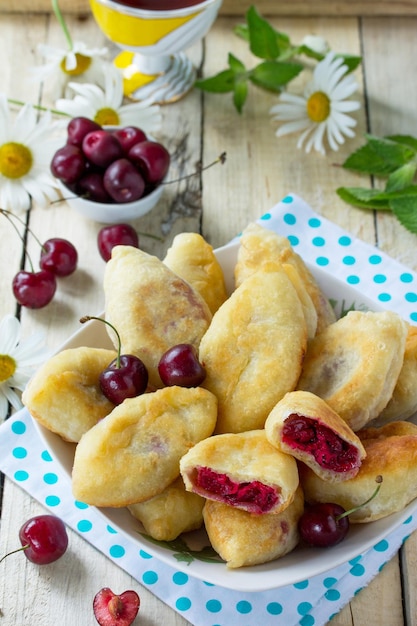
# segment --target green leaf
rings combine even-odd
[[[235,75],[239,74],[243,74],[246,72],[246,68],[244,64],[236,57],[231,53],[229,53],[228,58],[229,68],[233,71]]]
[[[302,71],[303,67],[301,64],[295,63],[286,63],[274,61],[265,61],[257,66],[249,72],[249,80],[254,84],[265,89],[279,93],[281,91],[282,87],[292,80]]]
[[[338,58],[342,58],[343,60],[344,65],[346,65],[348,69],[348,73],[352,72],[353,71],[360,65],[362,61],[362,57],[354,55],[344,54],[336,54],[337,59]]]
[[[239,113],[242,113],[243,107],[246,101],[248,93],[248,87],[247,83],[242,81],[235,82],[233,101],[235,107]]]
[[[231,69],[227,69],[209,78],[205,79],[200,79],[196,81],[194,85],[198,88],[204,91],[215,93],[225,93],[234,91],[235,73]]]
[[[276,32],[269,22],[262,17],[254,6],[251,6],[246,13],[246,18],[248,26],[249,36],[249,44],[251,52],[257,57],[265,59],[274,59],[278,57],[280,53]]]
[[[412,148],[417,152],[417,138],[414,137],[409,135],[390,135],[392,136],[387,136],[386,139],[388,139],[392,141],[406,145]]]
[[[400,190],[410,186],[414,178],[417,168],[417,163],[413,161],[408,163],[407,163],[391,173],[386,184],[385,191],[390,192]]]
[[[417,234],[417,195],[412,195],[390,200],[389,204],[392,211],[399,221],[406,229],[415,234]]]
[[[416,154],[414,150],[407,146],[392,141],[388,139],[367,135],[367,143],[349,156],[343,164],[344,168],[364,173],[382,176],[387,176],[412,159]]]
[[[339,187],[336,191],[340,198],[349,204],[361,208],[374,210],[390,210],[388,200],[379,198],[380,192],[375,189],[368,189],[357,187]]]

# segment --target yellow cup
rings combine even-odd
[[[115,64],[123,71],[124,76],[125,94],[139,100],[150,98],[154,101],[169,102],[177,99],[190,89],[195,79],[195,72],[183,51],[205,36],[216,19],[222,0],[205,0],[192,6],[171,10],[150,10],[140,9],[109,0],[90,0],[91,9],[96,22],[104,34],[123,51],[115,60]],[[163,81],[167,87],[161,92]]]

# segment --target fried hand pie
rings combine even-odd
[[[297,385],[298,389],[309,391],[324,399],[330,407],[344,419],[354,431],[358,430],[380,414],[390,400],[402,367],[407,333],[407,325],[398,314],[391,312],[350,311],[347,315],[327,327],[310,342],[303,365],[303,370]]]
[[[106,319],[116,327],[121,339],[122,353],[136,355],[142,360],[148,369],[150,386],[163,387],[158,372],[158,364],[161,357],[169,348],[181,343],[191,343],[197,350],[202,336],[208,328],[212,316],[207,304],[196,290],[188,283],[178,276],[156,257],[131,246],[117,246],[113,249],[111,259],[107,262],[104,276],[105,310]],[[109,335],[117,346],[116,339],[112,330],[108,328]]]
[[[357,475],[352,479],[339,483],[324,481],[306,466],[300,466],[300,478],[307,502],[335,502],[347,510],[360,507],[348,516],[351,523],[364,523],[380,519],[401,510],[417,497],[417,426],[409,422],[397,421],[378,428],[366,428],[358,432],[366,452],[366,456]],[[375,492],[378,476],[382,477],[383,481],[377,494],[369,503],[361,506]]]
[[[116,356],[116,351],[106,349],[86,347],[79,347],[64,350],[56,354],[40,367],[28,384],[22,395],[22,401],[34,418],[47,429],[59,435],[65,440],[71,442],[78,442],[82,435],[113,410],[114,406],[102,393],[99,382],[100,373],[107,367]]]
[[[200,294],[207,303],[212,315],[228,297],[222,268],[215,255],[212,247],[199,233],[181,233],[176,235],[163,261],[172,271],[185,280]]]
[[[264,429],[239,433],[215,435],[199,442],[184,455],[180,462],[180,470],[186,489],[208,499],[212,499],[249,512],[258,514],[279,513],[291,503],[299,483],[297,465],[294,458],[279,451],[267,441]]]
[[[115,408],[109,415],[86,433],[76,447],[72,476],[72,490],[76,498],[90,505],[106,507],[121,507],[147,500],[163,492],[179,475],[179,460],[198,441],[211,435],[215,425],[217,412],[217,402],[212,393],[200,388],[187,388],[172,386],[126,400]]]
[[[356,475],[366,454],[363,446],[359,438],[339,415],[329,407],[325,401],[310,392],[300,391],[288,392],[284,397],[274,408],[267,418],[265,425],[265,430],[268,441],[282,451],[293,456],[307,465],[324,480],[333,481],[348,480]]]
[[[280,558],[292,551],[297,545],[299,541],[298,522],[304,510],[304,499],[301,487],[296,490],[292,503],[282,512],[276,515],[271,514],[255,515],[220,502],[207,500],[203,512],[204,520],[207,533],[213,548],[226,562],[227,568],[236,568],[261,564]]]
[[[196,494],[186,491],[181,477],[179,477],[160,494],[144,502],[130,505],[128,509],[135,518],[141,522],[146,532],[153,538],[160,541],[171,541],[175,539],[182,533],[198,529],[203,525],[203,509],[205,500]]]
[[[200,344],[199,359],[206,369],[206,378],[202,385],[217,396],[219,403],[219,412],[215,433],[236,432],[263,428],[267,415],[286,392],[294,389],[298,381],[307,344],[307,332],[302,307],[296,291],[284,270],[260,271],[246,279],[232,294],[216,313]]]

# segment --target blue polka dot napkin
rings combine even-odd
[[[22,409],[0,427],[0,469],[12,480],[24,489],[49,510],[60,517],[74,530],[195,626],[228,626],[239,623],[243,626],[255,626],[261,623],[265,626],[323,626],[356,594],[369,583],[417,527],[417,514],[410,515],[387,536],[361,555],[324,573],[288,586],[270,590],[250,593],[227,589],[195,579],[184,570],[180,571],[137,547],[123,534],[116,531],[96,509],[74,500],[71,489],[70,479],[64,474],[47,449],[26,409]],[[288,237],[295,249],[308,262],[336,274],[348,284],[357,285],[373,300],[400,313],[408,321],[417,322],[417,275],[378,250],[362,242],[312,211],[301,199],[294,195],[289,195],[259,220],[263,225]]]

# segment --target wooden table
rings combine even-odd
[[[350,152],[363,143],[363,134],[368,131],[381,136],[393,133],[417,133],[416,38],[417,16],[400,16],[289,16],[272,18],[275,26],[299,42],[308,32],[323,35],[336,51],[363,55],[365,61],[357,73],[360,86],[357,136],[335,153],[306,155],[295,147],[296,138],[276,139],[268,111],[277,98],[253,88],[242,116],[237,115],[229,96],[207,95],[195,90],[177,103],[164,107],[161,138],[175,155],[173,170],[174,177],[190,173],[200,160],[207,165],[225,150],[228,162],[167,188],[161,202],[150,214],[134,223],[139,232],[158,236],[160,240],[141,235],[143,249],[162,257],[176,233],[183,231],[200,231],[215,248],[225,243],[253,219],[257,218],[290,191],[296,191],[318,212],[367,242],[377,246],[413,269],[417,271],[416,239],[389,214],[377,214],[347,207],[334,192],[341,185],[371,184],[338,167]],[[139,587],[142,600],[140,623],[147,626],[165,624],[181,626],[188,623],[77,535],[70,531],[71,547],[64,559],[45,569],[36,569],[23,558],[9,558],[1,566],[0,607],[4,626],[64,626],[95,624],[90,604],[96,591],[107,584],[118,591]],[[96,314],[103,309],[102,279],[104,264],[97,252],[96,235],[101,225],[78,217],[64,203],[44,210],[34,205],[29,215],[30,227],[43,241],[52,236],[65,236],[75,244],[79,253],[79,269],[73,276],[60,281],[56,297],[50,305],[38,311],[18,310],[12,294],[10,282],[22,263],[22,247],[6,220],[0,220],[0,316],[11,313],[21,317],[24,336],[41,329],[46,332],[49,348],[55,349],[78,328],[78,320],[82,314]],[[417,626],[417,538],[414,534],[399,553],[367,587],[331,621],[333,626]],[[38,42],[65,47],[63,35],[53,16],[45,13],[24,14],[0,13],[0,39],[4,53],[0,71],[0,87],[11,98],[51,106],[56,96],[55,87],[47,83],[42,89],[28,79],[28,67],[40,62],[35,49]],[[253,60],[244,44],[231,33],[239,18],[222,14],[205,40],[188,51],[201,73],[209,76],[225,67],[229,50],[251,66]],[[0,555],[16,547],[18,529],[25,519],[44,510],[33,499],[6,479],[2,498]],[[99,47],[106,42],[90,16],[81,20],[73,13],[67,19],[73,38]],[[29,248],[37,259],[36,243],[29,236]]]

